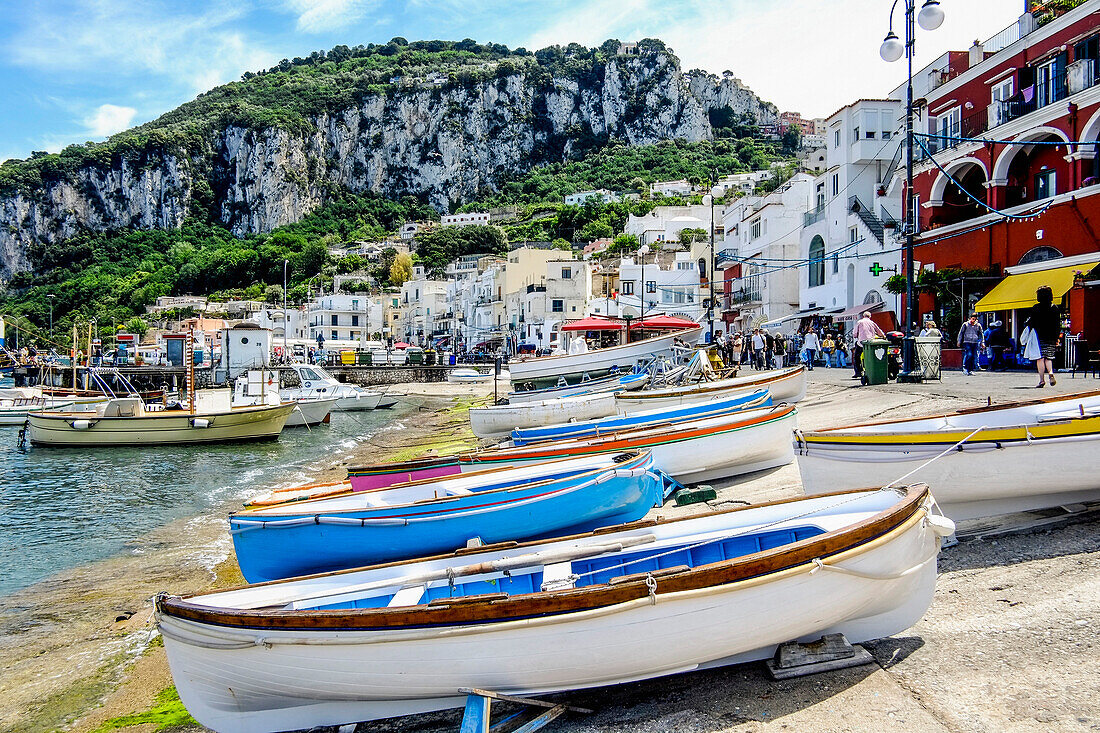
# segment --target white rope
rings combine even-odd
[[[988,427],[984,425],[978,428],[971,433],[926,462],[909,472],[885,485],[883,488],[889,488],[898,483],[907,479],[914,474],[922,470],[936,461],[953,451],[971,438]]]
[[[938,551],[921,562],[899,573],[889,574],[879,574],[864,572],[825,563],[821,558],[815,558],[811,561],[815,566],[810,572],[811,576],[822,570],[827,570],[864,579],[881,581],[901,579],[921,570],[930,562],[937,559]]]

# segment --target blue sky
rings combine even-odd
[[[33,150],[58,150],[69,143],[96,140],[153,118],[213,86],[292,57],[340,44],[383,43],[393,37],[458,40],[466,37],[533,50],[554,43],[578,42],[593,46],[610,37],[625,40],[656,36],[669,44],[688,68],[700,68],[719,73],[728,68],[765,99],[808,116],[825,116],[858,97],[883,96],[902,80],[903,65],[881,63],[876,52],[886,31],[890,0],[365,0],[245,0],[197,2],[182,0],[0,0],[0,158],[25,157]],[[948,18],[942,29],[920,36],[918,62],[929,62],[946,49],[966,49],[975,38],[988,38],[1016,20],[1025,0],[941,0]]]

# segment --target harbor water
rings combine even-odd
[[[284,429],[278,441],[189,447],[49,448],[18,445],[19,427],[0,427],[0,568],[0,597],[48,579],[53,574],[120,555],[146,553],[150,531],[190,517],[219,515],[238,507],[244,499],[265,489],[308,482],[379,431],[395,425],[410,408],[402,402],[390,410],[332,413],[330,425]]]

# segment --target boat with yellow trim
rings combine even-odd
[[[929,483],[946,514],[956,521],[987,516],[1100,500],[1100,477],[1091,458],[1100,447],[1100,390],[1069,397],[1058,397],[962,410],[945,414],[863,424],[795,433],[795,449],[805,492],[810,495],[874,484],[886,485],[916,470],[911,478]],[[952,450],[934,463],[921,465],[948,449]]]

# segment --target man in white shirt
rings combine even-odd
[[[857,322],[853,334],[854,345],[853,350],[853,364],[855,372],[854,378],[861,378],[863,371],[862,357],[863,349],[863,343],[874,338],[885,338],[883,330],[872,320],[870,311],[865,311],[862,315],[861,320]]]
[[[766,341],[760,329],[755,329],[752,338],[752,343],[754,354],[754,367],[759,370],[764,368],[764,364],[766,349]]]
[[[811,329],[805,335],[803,345],[804,350],[806,354],[806,362],[809,370],[813,370],[817,355],[817,353],[820,349],[820,342],[817,332]]]

